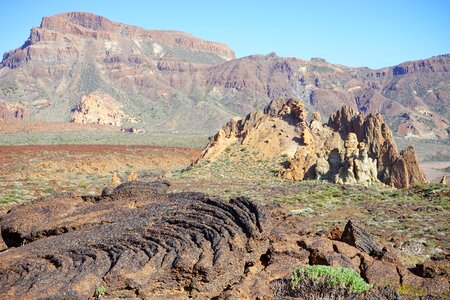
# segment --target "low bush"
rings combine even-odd
[[[286,281],[280,282],[277,290],[278,296],[291,297],[298,297],[304,299],[344,299],[353,294],[364,292],[372,288],[372,286],[366,283],[357,272],[347,268],[325,266],[319,265],[313,266],[303,266],[295,268],[288,285]]]

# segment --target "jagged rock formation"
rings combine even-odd
[[[394,132],[403,136],[448,139],[450,130],[450,92],[448,84],[450,77],[450,55],[443,55],[377,70],[365,68],[352,68],[329,63],[321,59],[304,60],[280,57],[273,53],[266,55],[256,55],[235,59],[233,51],[226,45],[202,40],[184,32],[148,30],[115,22],[89,13],[71,12],[43,18],[40,26],[32,29],[30,36],[24,45],[5,54],[0,65],[0,97],[11,102],[22,102],[31,113],[30,118],[36,120],[66,122],[70,119],[70,111],[82,97],[98,90],[105,92],[121,103],[128,114],[135,116],[142,113],[140,126],[153,129],[172,131],[215,132],[232,116],[242,116],[266,105],[272,100],[281,97],[304,97],[309,111],[320,111],[322,115],[329,115],[345,104],[365,114],[382,113]],[[48,99],[52,106],[35,107],[32,103],[43,98]]]
[[[102,299],[130,298],[135,299],[185,299],[189,297],[197,299],[272,299],[276,292],[275,282],[288,277],[296,265],[316,264],[347,267],[359,272],[363,278],[376,287],[383,287],[387,283],[395,289],[402,285],[419,287],[424,295],[442,295],[448,292],[448,258],[440,258],[439,264],[434,260],[421,264],[411,271],[400,263],[393,249],[378,246],[369,233],[353,222],[348,223],[341,237],[337,236],[332,240],[324,236],[307,236],[308,223],[278,207],[264,207],[242,197],[227,201],[197,193],[166,193],[168,182],[151,183],[134,182],[121,185],[112,191],[105,189],[101,196],[89,196],[81,197],[70,194],[56,195],[12,208],[0,221],[0,252],[0,299],[64,298],[79,299],[93,298],[99,286],[107,290]],[[352,299],[391,299],[380,295],[378,288]]]
[[[115,171],[113,175],[112,174],[111,183],[114,187],[115,186],[119,185],[121,183],[121,179]]]
[[[26,107],[19,103],[11,103],[4,101],[0,101],[0,121],[17,120],[23,120],[23,118],[27,116],[30,112]]]
[[[105,93],[94,92],[88,95],[83,96],[80,102],[72,111],[71,122],[82,124],[97,124],[106,125],[121,126],[124,121],[131,120],[131,117],[126,114],[123,110],[123,106],[109,95]]]
[[[133,170],[127,177],[127,181],[137,181],[138,178],[137,173],[137,172]]]
[[[302,102],[294,99],[276,99],[262,112],[251,113],[241,120],[234,119],[221,128],[204,150],[199,160],[213,160],[221,156],[225,149],[229,149],[230,145],[241,145],[248,148],[250,152],[258,152],[262,158],[272,157],[284,154],[288,155],[287,166],[278,173],[280,177],[291,180],[316,179],[328,180],[338,183],[356,183],[371,184],[379,181],[395,187],[407,187],[414,183],[425,182],[425,178],[418,164],[414,149],[410,147],[399,153],[396,146],[392,133],[379,114],[374,115],[370,114],[366,117],[350,108],[345,106],[335,114],[331,115],[327,124],[322,124],[319,114],[315,113],[312,120],[308,123],[306,110]]]

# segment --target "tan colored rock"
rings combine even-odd
[[[262,158],[268,158],[280,155],[286,153],[292,158],[298,149],[300,140],[309,142],[308,136],[303,137],[303,131],[298,129],[307,127],[306,120],[301,119],[306,115],[303,104],[299,104],[293,99],[278,99],[273,101],[263,112],[259,111],[249,114],[244,119],[238,119],[234,118],[226,124],[211,138],[209,143],[197,161],[215,160],[223,155],[224,150],[231,146],[237,146],[236,149],[245,147],[251,152],[258,152]],[[302,134],[301,138],[293,139],[293,137],[298,137],[300,131]]]
[[[4,101],[0,101],[0,120],[22,120],[31,113],[30,112],[24,105],[23,105],[19,103],[15,103]]]
[[[47,107],[51,106],[51,102],[47,99],[39,99],[32,102],[32,103],[34,107],[40,108]]]
[[[384,122],[380,114],[364,116],[350,108],[345,106],[330,117],[327,125],[321,124],[320,115],[315,113],[311,122],[307,125],[307,113],[302,101],[293,99],[278,99],[273,101],[265,108],[264,112],[251,113],[241,120],[232,120],[221,128],[204,150],[198,161],[205,160],[214,160],[222,156],[224,150],[233,146],[237,149],[247,148],[251,152],[260,153],[261,158],[272,158],[284,154],[288,154],[286,166],[277,173],[279,177],[290,180],[316,179],[327,180],[342,184],[350,184],[355,183],[370,184],[381,182],[398,188],[407,187],[414,183],[426,182],[418,164],[414,149],[409,148],[399,154],[391,131]]]
[[[312,144],[313,142],[313,138],[311,133],[308,128],[305,128],[302,134],[302,138],[303,144],[307,146]]]
[[[322,156],[320,156],[317,160],[315,167],[316,178],[314,179],[318,180],[322,179],[326,179],[329,171],[330,171],[330,165],[326,158]]]
[[[358,149],[358,145],[359,143],[357,137],[355,133],[349,133],[344,143],[345,149],[346,150],[345,155],[346,158],[349,158],[353,156],[357,156],[359,154]]]
[[[361,149],[359,159],[355,160],[355,170],[357,181],[361,183],[365,183],[369,184],[374,183],[378,181],[377,176],[377,160],[372,159],[368,157],[367,150],[365,149]]]
[[[314,112],[312,116],[312,120],[310,123],[309,128],[312,130],[316,130],[320,131],[323,130],[323,126],[321,116],[319,112]]]
[[[132,171],[129,175],[128,174],[127,181],[131,182],[132,181],[137,181],[138,177],[136,171]]]
[[[120,184],[121,184],[121,180],[119,176],[118,177],[117,173],[114,173],[111,180],[111,184],[114,186],[116,186]]]
[[[444,175],[440,181],[440,184],[445,185],[447,185],[446,179],[446,175]]]
[[[100,124],[105,125],[122,126],[123,121],[131,119],[128,115],[122,111],[123,107],[120,103],[107,94],[99,91],[97,91],[90,94],[83,96],[80,103],[78,105],[74,110],[72,114],[71,122],[82,124]]]

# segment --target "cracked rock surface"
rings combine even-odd
[[[70,195],[62,195],[37,201],[33,204],[16,207],[2,219],[1,228],[3,240],[10,248],[1,254],[0,265],[0,298],[7,299],[40,298],[87,298],[94,295],[97,286],[105,286],[110,294],[143,298],[162,297],[193,296],[197,298],[211,298],[239,282],[244,274],[246,266],[253,264],[268,248],[268,240],[264,236],[262,228],[263,217],[257,206],[245,198],[237,198],[226,202],[197,193],[166,194],[161,192],[161,184],[149,185],[136,183],[120,186],[112,194],[95,198],[83,198]]]
[[[394,289],[404,286],[419,288],[422,294],[437,298],[449,292],[449,257],[436,258],[413,268],[406,268],[397,257],[395,249],[379,246],[368,229],[349,221],[344,231],[338,230],[332,234],[312,235],[308,224],[300,217],[291,214],[279,205],[261,206],[242,196],[228,201],[198,193],[168,193],[168,182],[143,183],[131,182],[119,186],[112,191],[105,190],[101,196],[77,196],[70,194],[59,194],[15,207],[0,219],[1,240],[0,267],[0,299],[94,299],[99,288],[106,290],[101,299],[270,299],[277,298],[277,282],[288,279],[294,268],[299,265],[324,265],[352,268],[376,288],[353,299],[394,299],[382,290],[387,285]],[[395,300],[401,297],[395,292]]]

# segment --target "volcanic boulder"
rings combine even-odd
[[[110,295],[148,298],[157,297],[182,297],[190,296],[203,299],[217,296],[229,287],[239,283],[244,276],[248,266],[256,264],[268,248],[268,241],[263,230],[265,217],[257,205],[244,198],[237,198],[226,202],[197,193],[165,194],[166,183],[148,184],[134,182],[121,185],[112,192],[98,197],[80,197],[69,194],[63,194],[13,208],[1,221],[0,226],[3,239],[10,248],[1,254],[0,267],[0,299],[57,298],[85,299],[94,295],[97,287],[104,286]]]
[[[322,124],[319,113],[314,114],[312,119],[309,123],[307,113],[302,101],[292,99],[278,99],[271,102],[264,112],[259,111],[249,114],[242,120],[233,119],[219,130],[204,150],[198,161],[214,160],[221,157],[226,149],[234,145],[240,145],[254,153],[258,153],[263,158],[271,158],[282,155],[287,155],[286,167],[279,171],[279,176],[288,180],[321,179],[343,184],[348,183],[355,183],[372,184],[380,181],[398,188],[403,188],[415,183],[426,182],[417,160],[414,149],[410,147],[399,153],[391,131],[380,114],[365,116],[346,106],[329,117],[328,124]]]

